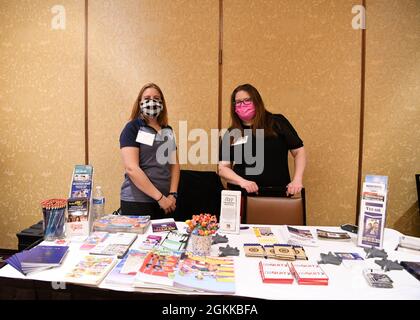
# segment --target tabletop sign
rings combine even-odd
[[[359,221],[358,238],[358,246],[365,247],[376,247],[380,249],[383,249],[384,230],[386,218],[387,192],[388,189],[386,176],[366,176],[365,181],[363,184]]]
[[[219,231],[223,233],[240,234],[240,221],[241,199],[241,191],[223,190],[221,196],[221,208],[219,226]]]

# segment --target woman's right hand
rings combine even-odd
[[[253,181],[251,181],[243,179],[240,183],[239,186],[247,191],[247,193],[254,193],[258,192],[258,185]]]
[[[158,202],[159,206],[164,210],[166,214],[173,211],[172,209],[173,205],[173,202],[165,196],[163,196]]]

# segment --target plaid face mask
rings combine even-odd
[[[157,118],[163,109],[163,106],[161,101],[152,99],[147,99],[143,101],[140,104],[141,113],[146,116],[152,118]]]

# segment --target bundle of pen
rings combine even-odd
[[[67,203],[67,199],[49,199],[41,202],[42,209],[43,213],[44,231],[44,239],[54,241],[52,240],[60,239],[65,237],[64,229],[65,221],[65,212]]]

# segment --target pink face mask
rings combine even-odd
[[[254,105],[251,101],[251,103],[247,105],[243,103],[242,103],[239,105],[235,106],[235,111],[239,118],[244,121],[248,121],[252,120],[255,116],[256,114],[256,110]]]

